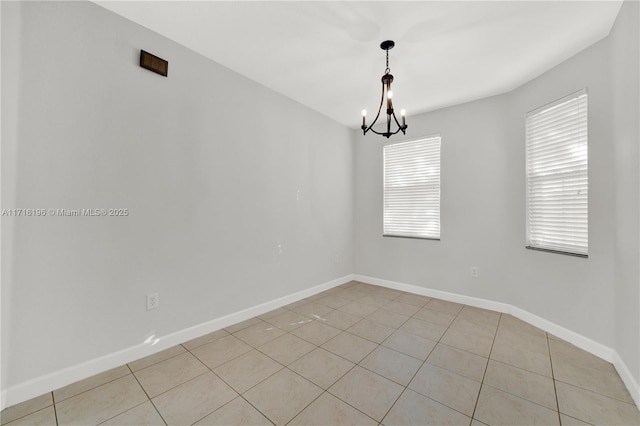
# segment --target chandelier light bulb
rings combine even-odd
[[[388,99],[392,99],[393,95],[392,89],[391,91],[390,89],[387,93],[387,95]]]
[[[401,116],[404,117],[405,117],[406,113],[406,110],[405,109],[401,109]]]
[[[363,109],[362,112],[362,116],[365,117],[366,117],[366,109]]]

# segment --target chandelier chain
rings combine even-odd
[[[389,50],[386,50],[386,67],[385,74],[389,74],[390,73],[389,62]]]

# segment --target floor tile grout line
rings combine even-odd
[[[149,401],[158,415],[160,416],[160,418],[166,426],[168,425],[168,423],[162,415],[160,411],[156,405],[153,400],[150,399]]]
[[[207,370],[201,373],[173,386],[170,388],[152,397],[155,398],[180,386],[193,380],[207,373]],[[208,370],[210,370],[208,366],[202,362],[199,358],[190,352],[191,351],[185,350],[187,351],[178,355],[171,357],[166,360],[162,361],[163,362],[185,354],[187,353],[193,357],[198,362],[204,366]],[[127,364],[127,366],[136,380],[143,389],[150,401],[152,399],[149,395],[144,387],[136,375]],[[136,372],[144,370],[145,369],[140,369]],[[160,363],[156,363],[156,365]]]
[[[543,374],[539,372],[529,370],[520,366],[515,365],[511,364],[508,362],[501,360],[493,358],[488,358],[488,360],[498,364],[501,364],[533,375],[541,377],[546,379],[555,380],[553,377],[550,377]]]
[[[172,355],[164,359],[154,362],[153,363],[146,366],[138,369],[134,371],[131,367],[130,364],[137,361],[144,359],[144,358],[127,363],[123,364],[123,366],[126,365],[133,374],[161,363],[168,360],[172,359],[178,356],[182,355],[186,352],[191,352],[182,345],[184,344],[178,344],[166,349],[167,350],[173,348],[171,347],[181,346],[184,350],[185,351],[174,355]],[[163,351],[160,351],[155,354],[150,355],[148,356],[153,356]]]
[[[330,339],[330,340],[326,342],[322,345],[317,347],[318,348],[328,352],[331,354],[336,356],[353,364],[355,364],[349,370],[349,371],[359,363],[361,361],[355,362],[343,356],[328,349],[323,347],[323,345],[334,339]],[[368,356],[375,348],[365,354],[364,358],[365,357]],[[340,335],[338,335],[333,338],[336,338]],[[341,379],[344,375],[340,377]]]
[[[56,425],[57,426],[59,425],[58,417],[57,412],[56,404],[55,399],[55,395],[54,397],[53,391],[51,391],[51,395],[53,408],[54,412],[54,417]]]
[[[266,377],[260,380],[247,389],[242,392],[240,392],[237,390],[221,376],[212,371],[215,374],[229,386],[237,393],[240,395],[242,395],[268,379],[279,372],[286,367],[280,363],[274,360],[273,361],[275,362],[281,367],[274,372],[270,374]],[[246,354],[244,354],[234,359],[237,359]],[[256,349],[254,348],[254,350],[258,350]]]
[[[554,412],[558,412],[555,410],[539,403],[534,401],[532,401],[520,395],[515,394],[506,390],[499,388],[494,385],[486,383],[486,385],[483,381],[483,387],[485,386],[489,388],[493,389],[511,396],[518,399],[543,408],[550,411]]]
[[[166,425],[168,425],[167,421],[164,418],[152,399],[149,395],[146,390],[142,385],[137,377],[128,365],[127,365],[130,370],[132,375],[144,393],[148,400],[152,405],[161,419],[165,424]]]
[[[375,344],[379,345],[382,343],[379,343],[368,338],[357,334],[352,331],[348,331],[348,329],[352,327],[350,327],[341,331],[348,333],[352,335],[363,339]],[[390,336],[394,333],[392,333],[384,339],[383,338],[383,342]]]
[[[547,343],[547,347],[550,364],[551,373],[555,399],[556,404],[556,408],[558,419],[558,423],[560,426],[562,425],[561,412],[560,414],[558,395],[555,377],[555,374],[553,366],[553,359],[551,355],[551,346],[549,340],[549,335],[545,332],[546,339]]]
[[[556,392],[556,405],[558,408],[554,410],[538,402],[529,399],[522,396],[490,384],[485,384],[487,386],[518,398],[539,406],[560,413],[557,399],[556,382],[566,383],[544,375],[539,373],[528,370],[502,361],[494,359],[488,359],[490,361],[508,366],[517,369],[548,379],[552,380],[554,388],[554,392]],[[588,389],[581,388],[581,389],[589,391]],[[484,386],[484,379],[483,384]]]
[[[236,392],[237,395],[230,400],[220,406],[212,411],[207,413],[203,416],[202,417],[197,419],[190,424],[192,426],[201,421],[207,417],[220,410],[224,407],[228,405],[239,398],[242,399],[249,404],[268,420],[270,422],[275,425],[269,418],[256,407],[254,406],[248,401],[239,394]]]
[[[389,407],[381,418],[379,422],[381,424],[382,422],[393,408],[400,398],[405,392],[407,389],[408,383],[406,387],[405,385],[402,390],[398,395],[393,402]]]
[[[116,381],[132,373],[128,373],[110,380],[104,382],[100,384],[87,389],[62,399],[58,403],[66,401],[77,396],[98,388],[102,386]],[[110,369],[103,372],[79,381],[55,390],[51,391],[53,396],[55,392],[64,388],[72,385],[84,380],[91,379],[91,378],[107,372],[113,369]],[[124,364],[117,367],[114,367],[114,369],[127,366],[128,369],[128,364]]]
[[[246,398],[245,398],[243,394],[239,394],[240,399],[241,398],[257,411],[262,415],[271,423],[274,425],[276,425],[277,424],[273,421],[264,413],[257,407],[253,404]]]
[[[336,338],[341,335],[340,334],[335,336],[334,338],[330,339],[318,347],[319,348],[348,361],[356,365],[357,365],[372,352],[379,346],[382,344],[378,344],[374,342],[353,334],[351,333],[347,333],[356,337],[364,339],[362,340],[366,340],[370,343],[372,343],[376,345],[378,345],[370,351],[366,353],[363,358],[359,361],[355,362],[347,358],[328,349],[323,347],[323,345]]]
[[[225,328],[219,328],[219,329],[212,331],[201,336],[183,342],[178,345],[174,345],[177,346],[182,346],[185,350],[190,352],[193,350],[208,344],[216,341],[220,339],[228,336],[232,334],[223,329]],[[209,341],[206,341],[190,348],[187,348],[186,344],[193,341],[209,335],[216,333],[221,331],[227,334],[223,336]]]
[[[360,412],[366,416],[370,418],[379,424],[381,423],[384,418],[384,415],[380,421],[377,420],[360,409],[356,407],[347,401],[346,401],[339,396],[333,393],[329,390],[332,386],[345,376],[358,365],[356,364],[339,379],[326,389],[326,393],[327,393],[332,396],[356,410]]]
[[[305,343],[306,342],[315,346],[313,349],[305,353],[287,364],[286,365],[271,356],[262,350],[259,349],[259,347],[254,347],[254,349],[267,357],[273,361],[281,365],[285,368],[286,368],[291,364],[295,362],[299,359],[305,356],[313,351],[319,347],[319,346],[305,340]],[[285,336],[291,333],[286,333],[286,334],[270,341],[260,346],[261,347],[272,342],[273,342],[278,339]],[[298,338],[300,337],[290,334],[293,336]],[[302,341],[303,339],[300,338]]]
[[[480,383],[480,387],[478,391],[478,396],[476,397],[476,401],[472,415],[472,419],[474,419],[478,406],[480,395],[485,384],[486,373],[488,369],[489,361],[491,360],[491,356],[500,325],[502,318],[503,313],[500,313],[493,337],[491,347],[487,358],[487,362],[486,362],[482,379]]]
[[[319,395],[307,404],[290,419],[285,423],[285,426],[289,424],[290,423],[303,412],[312,404],[317,400],[324,394],[328,392],[326,390],[321,388],[322,390]],[[309,379],[304,378],[307,380]]]
[[[24,418],[25,417],[36,413],[52,406],[54,407],[54,412],[55,410],[55,404],[53,401],[51,405],[47,405],[38,409],[23,414],[16,418],[15,418],[8,422],[2,422],[2,419],[0,415],[0,426],[4,426],[16,421]],[[11,408],[14,406],[9,406],[11,407],[6,407],[4,410],[0,411],[0,413],[5,411],[6,409]],[[46,393],[39,396],[40,397],[46,394]],[[57,416],[56,418],[56,425],[57,423]],[[47,392],[53,394],[53,392],[51,391],[52,392]],[[52,396],[52,402],[53,400],[53,395]]]
[[[290,419],[285,423],[285,425],[289,424],[291,422],[312,404],[322,396],[323,394],[328,393],[327,389],[322,388],[318,384],[314,383],[310,380],[298,373],[294,371],[289,369],[292,373],[296,374],[311,383],[317,387],[321,389],[321,391],[319,395],[307,404]]]
[[[354,362],[342,356],[320,346],[316,346],[316,348],[308,353],[299,358],[288,365],[291,365],[299,360],[317,349],[320,349],[325,351],[354,365],[353,365],[329,385],[328,385],[326,389],[316,383],[305,377],[301,374],[292,369],[287,366],[285,367],[309,381],[315,385],[326,391],[341,379],[345,376],[359,364]],[[369,352],[365,357],[368,356]]]
[[[197,355],[190,351],[189,352],[208,368],[211,371],[215,373],[213,369],[220,367],[250,352],[251,352],[251,350],[255,349],[253,346],[249,345],[240,339],[236,338],[238,337],[232,336],[236,339],[242,343],[250,347],[250,349],[212,368],[201,360],[200,359]]]
[[[263,382],[277,373],[286,367],[277,361],[273,360],[275,362],[281,367],[273,373],[262,379],[244,391],[240,392],[220,375],[207,366],[210,372],[212,373],[221,380],[235,392],[239,395],[242,395],[252,389],[259,384]],[[245,353],[215,368],[219,368],[219,367],[232,361],[236,360],[252,351],[249,351]],[[256,348],[252,348],[252,350],[257,350]]]
[[[148,402],[152,402],[150,400],[146,400],[136,405],[114,415],[104,420],[100,421],[97,425],[98,426],[113,419],[138,407]]]
[[[544,375],[538,371],[534,371],[530,369],[524,368],[521,366],[515,365],[509,362],[503,360],[492,358],[487,358],[491,361],[506,365],[517,369],[522,370],[528,373],[533,374],[544,377],[548,379],[552,379],[552,377]]]
[[[440,342],[436,342],[439,344],[458,351],[464,352],[464,353],[483,358],[489,360],[489,357],[478,354],[465,349],[459,348],[448,343]],[[529,370],[524,370],[527,371]]]
[[[435,399],[431,396],[426,395],[422,393],[417,390],[408,387],[405,389],[415,393],[416,393],[421,396],[430,400],[451,410],[461,414],[468,418],[469,418],[470,421],[475,420],[477,420],[465,413],[456,408],[454,408],[442,402]]]
[[[131,374],[138,383],[145,394],[150,401],[150,399],[145,390],[139,382],[137,378],[127,363],[122,365],[114,368],[118,368],[126,366],[129,371],[129,373],[109,381],[103,383],[99,385],[78,393],[63,399],[56,403],[54,391],[51,391],[55,418],[57,425],[58,423],[57,408],[57,404],[63,402],[100,387],[116,381],[125,377]],[[102,423],[127,411],[130,409],[124,411],[115,415],[110,418],[103,421]],[[135,408],[142,403],[130,408]]]
[[[592,393],[605,398],[610,399],[614,401],[635,407],[640,411],[640,407],[636,406],[635,403],[621,400],[619,399],[593,390],[567,381],[558,379],[554,379],[554,381],[573,387],[580,389],[587,392]],[[572,417],[574,416],[569,416]]]
[[[335,398],[352,408],[361,413],[367,417],[378,423],[381,423],[375,419],[358,408],[349,403],[349,402],[345,401],[338,396],[330,392],[328,388],[327,388],[324,393],[326,393],[331,396]],[[355,367],[356,366],[352,367],[355,368]],[[347,374],[346,372],[345,375]]]
[[[368,356],[376,350],[381,347],[383,347],[382,345],[378,345],[375,349],[361,360],[359,364],[355,364],[366,370],[377,375],[386,379],[402,387],[407,387],[410,382],[413,378],[419,369],[420,367],[416,371],[412,376],[407,385],[402,384],[391,378],[387,377],[382,374],[371,369],[361,364]],[[423,362],[422,360],[412,357],[414,359],[422,363]],[[399,353],[401,353],[390,348],[384,347],[385,348]],[[412,356],[408,355],[406,355],[410,357]]]
[[[402,354],[409,356],[420,361],[425,361],[420,358],[418,358],[415,356],[402,351],[396,348],[389,346],[387,346],[384,344],[394,333],[393,333],[379,345],[389,349],[391,349]],[[439,343],[432,340],[423,338],[425,340],[427,340],[435,343],[434,348]],[[433,350],[433,347],[426,356],[430,355]],[[421,336],[417,336],[415,337],[419,337]],[[406,333],[409,334],[411,333]]]
[[[243,399],[246,402],[257,411],[265,418],[271,423],[274,425],[276,425],[276,423],[268,417],[266,413],[263,412],[257,407],[253,404],[246,398],[245,398],[243,394],[239,394],[239,398]],[[216,410],[213,412],[217,411],[219,410]]]

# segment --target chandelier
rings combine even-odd
[[[389,50],[393,48],[395,44],[393,40],[388,40],[381,43],[380,48],[386,51],[386,68],[385,73],[382,77],[382,92],[380,104],[377,114],[371,125],[366,126],[366,110],[362,110],[362,124],[361,128],[364,136],[370,130],[374,133],[381,135],[388,138],[392,135],[397,134],[400,130],[404,134],[407,127],[405,123],[405,110],[401,109],[401,116],[402,124],[399,123],[394,111],[392,101],[393,93],[391,89],[391,84],[393,81],[393,76],[390,72],[389,63]],[[378,132],[373,127],[376,123],[381,113],[385,98],[387,107],[386,110],[387,119],[386,132]],[[391,131],[392,118],[398,128],[393,132]]]

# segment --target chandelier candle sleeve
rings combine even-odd
[[[361,128],[365,135],[370,130],[374,133],[381,135],[387,138],[401,131],[404,135],[407,128],[405,117],[405,110],[401,109],[402,124],[399,123],[395,114],[393,106],[393,92],[391,88],[391,84],[394,78],[390,73],[389,62],[389,50],[395,46],[394,41],[388,40],[381,43],[380,48],[386,51],[386,67],[385,72],[381,79],[382,85],[382,91],[380,105],[377,114],[372,123],[368,127],[366,124],[366,110],[362,111],[363,118]],[[386,113],[387,117],[386,128],[386,132],[378,132],[373,128],[381,114],[385,99],[386,97]],[[391,132],[392,120],[397,127],[395,131]]]

